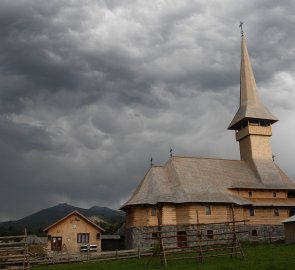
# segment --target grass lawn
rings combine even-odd
[[[168,261],[168,266],[167,270],[190,270],[194,269],[203,270],[210,270],[214,269],[223,270],[249,269],[254,270],[258,270],[262,269],[266,270],[278,270],[295,269],[295,244],[290,245],[284,244],[275,244],[269,245],[255,244],[244,245],[243,250],[245,254],[245,260],[238,258],[220,257],[207,259],[203,264],[190,260]],[[33,270],[114,270],[121,269],[132,270],[161,269],[159,258],[152,258],[146,257],[139,259],[134,259],[118,260],[103,262],[96,262],[73,264],[69,264],[46,266],[39,266],[33,267]]]

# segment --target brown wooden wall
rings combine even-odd
[[[252,194],[252,198],[268,199],[271,198],[275,200],[275,199],[280,198],[287,198],[287,192],[285,191],[277,191],[267,190],[263,191],[259,190],[254,190],[248,189],[250,190],[232,190],[232,192],[244,198],[250,198],[249,193],[250,191]],[[274,194],[275,192],[275,196],[274,198]]]
[[[225,222],[232,221],[232,210],[230,205],[202,204],[183,204],[177,205],[169,204],[165,204],[157,209],[160,216],[160,221],[161,225],[195,224],[202,223]],[[278,208],[279,212],[279,216],[275,216],[275,207],[254,207],[254,216],[250,216],[249,207],[236,207],[234,209],[235,220],[243,220],[245,219],[250,220],[248,224],[267,224],[272,225],[281,224],[281,220],[288,218],[289,214],[289,209],[282,207]],[[126,210],[126,227],[154,226],[158,225],[158,216],[152,216],[151,206],[135,206]],[[206,207],[210,206],[211,214],[206,213]]]
[[[250,208],[245,208],[244,211],[244,215],[245,219],[249,219],[250,220],[249,224],[267,224],[272,225],[281,224],[281,221],[289,217],[289,210],[287,209],[282,208],[278,208],[279,212],[279,216],[275,216],[274,213],[275,208],[273,207],[269,208],[263,207],[254,207],[254,216],[250,216],[249,209]]]

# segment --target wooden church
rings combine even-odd
[[[240,148],[240,160],[233,160],[191,157],[172,156],[163,166],[152,166],[143,179],[129,200],[120,208],[126,212],[126,233],[127,247],[132,248],[143,246],[142,233],[149,230],[153,226],[173,226],[183,231],[187,225],[196,225],[201,223],[226,222],[232,220],[232,208],[234,208],[235,218],[239,220],[247,220],[248,237],[257,237],[270,234],[283,234],[283,226],[281,221],[295,214],[295,185],[273,160],[271,147],[272,125],[279,120],[264,106],[258,95],[254,76],[247,49],[244,35],[242,33],[241,50],[240,83],[240,106],[228,128],[235,131],[235,136]]]

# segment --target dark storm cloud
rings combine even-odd
[[[238,151],[233,134],[225,130],[238,107],[240,47],[239,21],[244,20],[248,46],[261,96],[279,118],[285,120],[278,129],[283,133],[288,130],[286,141],[291,141],[295,131],[289,127],[295,110],[292,100],[294,85],[294,6],[292,1],[277,2],[273,1],[216,1],[212,4],[201,1],[61,1],[5,0],[0,2],[0,96],[1,196],[0,220],[16,218],[56,203],[65,202],[87,207],[95,205],[119,206],[128,198],[149,167],[149,160],[152,155],[156,165],[168,160],[170,146],[177,155],[202,156],[215,156],[225,158],[238,158]],[[279,136],[274,137],[274,148],[290,176],[295,177],[287,143],[282,144]]]

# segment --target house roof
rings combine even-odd
[[[284,223],[295,222],[295,215],[292,216],[280,222]]]
[[[249,162],[238,160],[212,159],[207,158],[185,157],[180,157],[174,156],[163,166],[159,166],[153,167],[149,170],[140,184],[131,197],[121,208],[122,209],[128,206],[144,204],[154,205],[158,203],[191,203],[195,202],[212,203],[232,203],[240,205],[248,205],[252,204],[251,200],[237,196],[231,189],[245,188],[254,189],[286,189],[295,189],[295,183],[289,180],[287,176],[281,173],[280,169],[275,164],[273,170],[274,174],[273,178],[276,178],[276,184],[264,182],[261,180],[255,167]]]
[[[83,215],[79,212],[75,210],[64,217],[60,219],[43,230],[43,231],[47,231],[61,222],[65,220],[71,216],[73,215],[77,215],[85,221],[103,232],[105,231],[104,229],[99,226]]]
[[[268,120],[271,124],[279,120],[263,105],[258,95],[256,87],[256,83],[251,64],[250,59],[248,52],[244,35],[243,34],[241,45],[241,56],[240,79],[240,106],[238,110],[228,128],[235,130],[241,121],[246,118],[250,118]]]

